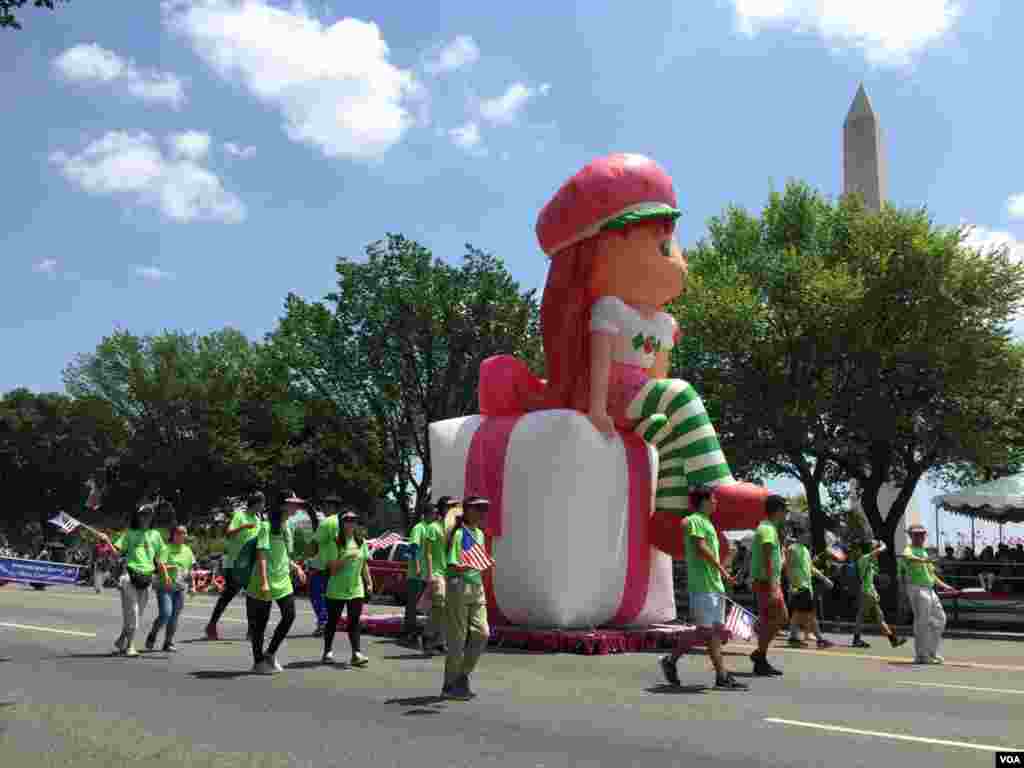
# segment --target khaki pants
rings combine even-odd
[[[121,576],[119,581],[121,593],[123,625],[122,634],[126,645],[131,645],[147,606],[149,598],[150,588],[139,589],[132,585],[129,575],[126,573]]]
[[[430,592],[431,607],[428,620],[424,630],[424,638],[429,641],[437,643],[444,642],[443,632],[445,628],[446,608],[446,580],[444,576],[433,576],[428,585]]]
[[[909,585],[908,592],[914,616],[915,657],[919,660],[925,660],[939,655],[942,637],[946,624],[946,616],[940,599],[932,587]]]
[[[447,654],[445,666],[445,684],[450,685],[464,675],[468,677],[473,672],[489,638],[486,602],[483,585],[468,584],[460,577],[448,576],[446,587],[446,626]]]

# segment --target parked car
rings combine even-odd
[[[372,555],[369,564],[369,568],[374,584],[374,590],[377,595],[390,597],[400,604],[404,604],[406,600],[407,588],[407,565],[411,555],[412,547],[407,541],[402,541],[382,549],[376,550]]]

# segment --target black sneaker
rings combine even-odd
[[[715,687],[716,689],[725,690],[746,690],[750,689],[747,685],[737,680],[731,675],[731,674],[727,674],[723,676],[716,676]]]
[[[871,648],[870,644],[858,637],[853,639],[851,643],[851,647],[860,648]]]
[[[464,677],[453,683],[446,694],[446,698],[462,701],[469,701],[476,695],[471,692],[468,682]]]
[[[782,676],[783,672],[775,668],[763,658],[754,659],[754,667],[753,671],[756,676]]]
[[[658,661],[665,678],[670,685],[677,686],[681,685],[676,663],[672,660],[670,656],[664,656]]]

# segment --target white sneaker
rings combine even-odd
[[[940,665],[944,664],[945,659],[941,656],[932,656],[928,661],[929,664]]]
[[[352,665],[358,667],[362,667],[367,665],[369,661],[368,657],[360,652],[356,652],[358,653],[353,654],[352,661]]]
[[[323,654],[321,663],[325,665],[333,665],[335,662],[335,658],[333,652],[328,652]]]
[[[125,650],[124,655],[128,657],[137,657],[139,654],[133,644],[129,644]]]
[[[272,668],[276,672],[284,672],[284,667],[280,663],[276,655],[267,657],[267,661]]]

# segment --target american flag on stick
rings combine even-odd
[[[53,518],[47,521],[61,529],[63,533],[70,534],[82,524],[74,518],[61,511]]]
[[[750,641],[754,636],[756,629],[757,620],[755,616],[737,603],[729,601],[730,607],[726,622],[725,627],[736,638],[742,641]]]
[[[391,546],[404,540],[400,534],[396,533],[389,533],[378,538],[367,541],[368,550],[371,552]]]
[[[847,555],[842,546],[838,544],[834,544],[829,550],[830,553],[835,560],[839,562],[845,562],[847,559]]]
[[[462,545],[459,564],[481,572],[485,571],[492,567],[494,563],[489,557],[483,547],[475,539],[468,529],[462,528]]]

